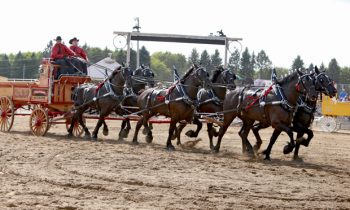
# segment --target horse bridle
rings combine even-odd
[[[307,88],[304,82],[303,81],[304,78],[310,78],[308,79],[313,80],[313,77],[309,74],[305,74],[303,75],[298,77],[298,81],[296,85],[296,90],[300,93],[306,96],[307,97],[308,97],[308,93],[309,93],[311,88],[314,87],[315,87],[316,90],[316,88],[314,80],[311,86]],[[302,85],[303,89],[303,91],[301,91],[300,84]]]
[[[333,85],[333,81],[324,73],[323,72],[318,74],[315,77],[315,84],[316,90],[320,92],[325,91],[326,93],[326,94],[330,95],[329,91],[326,87],[331,86]],[[318,77],[323,76],[328,80],[328,84],[325,86],[323,85],[321,80],[323,79]],[[317,88],[320,87],[320,89]]]

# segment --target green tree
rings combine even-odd
[[[344,84],[350,84],[350,67],[343,67],[342,69],[341,67],[340,74],[340,79],[339,83]]]
[[[14,78],[22,78],[23,76],[23,71],[27,70],[26,69],[25,62],[24,64],[24,59],[23,55],[21,51],[19,51],[15,56],[14,60],[11,66],[11,77]]]
[[[251,56],[250,65],[250,69],[249,67],[250,71],[254,72],[253,73],[253,77],[250,78],[254,78],[256,65],[256,57],[254,51],[253,51]]]
[[[207,50],[205,50],[201,53],[200,60],[200,64],[204,67],[208,69],[211,63],[211,61],[209,53],[208,54]]]
[[[217,49],[213,52],[215,53],[210,56],[210,61],[211,59],[210,65],[208,70],[211,71],[212,71],[216,68],[215,67],[222,65],[222,58],[220,56],[219,50]]]
[[[330,63],[329,63],[327,71],[329,76],[336,82],[339,83],[340,79],[340,68],[336,59],[334,58],[332,59],[331,59]]]
[[[139,52],[140,58],[140,62],[141,66],[142,64],[146,65],[150,65],[150,61],[151,63],[150,59],[151,59],[149,51],[147,50],[145,46],[142,46]]]
[[[50,40],[45,48],[43,52],[43,57],[48,58],[49,58],[51,54],[51,50],[53,46],[53,44],[52,40]]]
[[[308,68],[308,72],[307,73],[313,72],[314,71],[314,67],[313,63],[311,63]]]
[[[10,77],[11,75],[11,66],[8,56],[5,54],[1,54],[0,57],[0,75],[6,77]]]
[[[292,70],[301,69],[305,68],[304,67],[304,63],[299,54],[294,60],[292,66]]]
[[[240,69],[239,74],[242,78],[246,80],[247,79],[253,79],[254,74],[254,70],[251,69],[251,56],[249,52],[248,48],[245,48],[244,52],[242,54],[240,62]]]
[[[324,63],[322,62],[319,69],[321,71],[326,71],[326,69]]]
[[[184,55],[180,54],[176,54],[169,52],[156,52],[152,54],[152,57],[156,58],[164,63],[168,69],[173,69],[173,66],[175,66],[179,72],[181,74],[185,72],[187,67],[186,61],[186,57]]]
[[[259,78],[262,79],[266,79],[266,80],[271,78],[272,63],[267,55],[264,50],[261,50],[257,55],[256,62],[256,66],[259,72]]]
[[[240,53],[237,48],[230,56],[229,58],[228,65],[228,69],[229,69],[235,73],[237,73],[240,67]]]
[[[172,81],[172,78],[171,69],[167,67],[165,63],[160,60],[155,56],[152,55],[151,58],[151,67],[154,72],[157,79],[163,80]]]
[[[200,64],[199,63],[199,54],[196,48],[193,48],[191,52],[189,57],[188,58],[188,65],[190,66],[194,63]]]

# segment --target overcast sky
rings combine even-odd
[[[145,0],[133,0],[113,1],[101,0],[97,1],[75,0],[32,0],[5,0],[0,2],[0,18],[1,22],[0,53],[43,50],[50,39],[60,34],[67,44],[69,38],[76,36],[80,39],[80,44],[87,43],[91,46],[106,47],[113,49],[113,31],[131,31],[134,21],[134,17],[140,17],[141,32],[158,33],[168,33],[198,35],[207,35],[220,29],[229,37],[243,37],[242,45],[252,51],[258,52],[263,48],[269,56],[275,66],[290,67],[293,59],[299,54],[307,65],[311,62],[319,65],[323,60],[327,65],[331,58],[335,57],[341,66],[350,66],[350,0],[219,0],[205,1],[173,0],[169,1]],[[199,50],[207,49],[212,53],[216,47],[204,45],[140,42],[152,52],[161,51],[179,52],[188,56],[194,46]],[[222,53],[223,47],[218,46]]]

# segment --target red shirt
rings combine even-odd
[[[57,59],[61,59],[65,57],[71,56],[75,56],[75,53],[66,46],[64,44],[60,43],[57,43],[53,46],[50,58],[54,60]]]
[[[77,46],[72,45],[71,47],[70,45],[70,49],[74,52],[75,52],[77,56],[82,58],[87,61],[87,55],[85,51],[81,48]]]

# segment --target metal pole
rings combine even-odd
[[[227,62],[228,52],[229,42],[226,37],[225,42],[225,50],[224,63],[224,67],[227,68]]]
[[[136,57],[136,66],[139,67],[140,65],[140,60],[139,45],[139,40],[137,40],[137,50],[136,54],[137,52]],[[139,33],[140,31],[140,27],[141,29],[139,22],[139,17],[136,17],[134,20],[136,21],[136,25],[132,28],[137,30],[135,31]]]
[[[131,37],[131,33],[128,33],[127,38],[127,59],[126,57],[127,61],[126,59],[126,65],[129,66],[130,66],[130,45]]]

